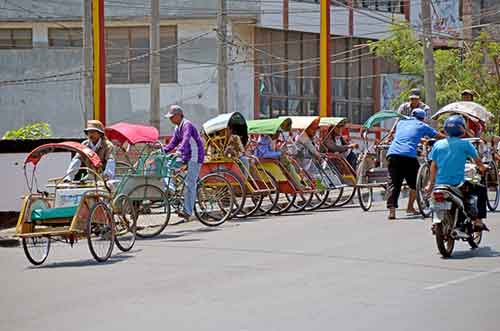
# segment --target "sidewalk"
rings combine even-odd
[[[16,247],[20,245],[20,243],[18,239],[14,237],[15,232],[15,228],[10,228],[8,229],[0,230],[0,247]]]

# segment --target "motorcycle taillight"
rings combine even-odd
[[[440,191],[436,192],[433,192],[433,197],[434,201],[439,202],[444,202],[445,200],[445,193],[443,192],[439,192]]]

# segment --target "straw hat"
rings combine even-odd
[[[87,126],[84,130],[85,133],[87,133],[90,131],[96,131],[102,134],[105,134],[104,127],[104,126],[100,121],[96,120],[90,120],[87,122]]]

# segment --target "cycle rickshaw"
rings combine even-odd
[[[289,211],[301,211],[307,208],[312,199],[316,189],[312,179],[304,170],[293,158],[291,154],[295,153],[294,144],[282,135],[276,140],[276,148],[283,152],[279,159],[265,158],[260,158],[260,163],[276,180],[279,193],[279,200],[276,206],[276,213],[283,213]],[[292,127],[292,121],[290,118],[282,117],[280,118],[253,120],[248,122],[248,126],[251,137],[251,142],[248,149],[254,153],[257,147],[259,138],[265,135],[274,137],[284,132],[290,132]]]
[[[305,159],[301,156],[300,147],[295,155],[300,166],[304,171],[305,175],[311,179],[315,191],[312,194],[312,198],[305,210],[313,210],[321,207],[326,203],[330,193],[333,190],[337,190],[345,186],[340,179],[341,176],[335,167],[323,153],[319,159],[312,158],[310,159]],[[294,116],[289,118],[292,120],[292,129],[295,133],[295,145],[300,145],[299,136],[309,128],[315,124],[318,128],[318,132],[320,127],[320,117],[312,116]],[[319,153],[317,145],[319,141],[313,141],[317,144],[314,146]]]
[[[139,157],[145,153],[154,151],[158,148],[160,137],[159,132],[156,128],[149,126],[120,122],[105,128],[105,136],[115,145],[116,163],[116,172],[118,175],[125,174],[137,164]]]
[[[201,175],[216,174],[221,175],[230,182],[234,192],[236,201],[232,216],[240,218],[247,217],[259,213],[273,213],[279,198],[278,184],[272,174],[265,170],[259,160],[244,152],[248,141],[248,129],[246,120],[239,112],[222,114],[210,120],[203,124],[203,132],[205,140],[206,158],[201,170]]]
[[[102,169],[102,163],[96,153],[86,146],[76,142],[61,142],[42,145],[31,152],[26,159],[24,165],[24,170],[29,192],[24,198],[18,222],[16,228],[16,235],[21,239],[24,252],[29,261],[35,265],[41,265],[47,258],[53,241],[65,242],[72,245],[81,239],[86,239],[91,253],[95,260],[99,262],[104,262],[111,256],[115,242],[120,250],[125,251],[130,250],[135,242],[135,211],[128,197],[122,194],[114,195],[109,186],[99,173]],[[41,159],[49,154],[59,152],[78,154],[83,166],[79,169],[80,180],[69,182],[63,181],[64,177],[51,179],[45,188],[38,186],[36,171]]]
[[[356,193],[356,171],[341,153],[333,153],[328,150],[327,144],[327,140],[332,138],[335,133],[335,129],[339,126],[346,124],[347,119],[342,117],[322,117],[320,121],[320,134],[319,143],[321,152],[325,155],[328,165],[336,172],[341,183],[337,185],[337,195],[330,193],[328,200],[325,204],[324,208],[340,207],[344,206],[351,202]]]
[[[391,137],[387,135],[380,140],[371,145],[369,142],[369,132],[377,125],[386,120],[396,120],[400,118],[404,118],[404,116],[396,112],[390,111],[381,111],[373,115],[364,123],[363,128],[362,136],[364,144],[363,152],[361,153],[356,171],[356,186],[358,189],[358,199],[361,207],[365,212],[371,209],[373,202],[373,188],[380,188],[387,189],[389,175],[386,157],[390,142],[387,140]]]

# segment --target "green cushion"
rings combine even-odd
[[[34,221],[40,221],[52,219],[67,218],[72,218],[76,213],[78,206],[71,206],[69,207],[54,208],[42,209],[36,209],[32,211],[31,220]]]

